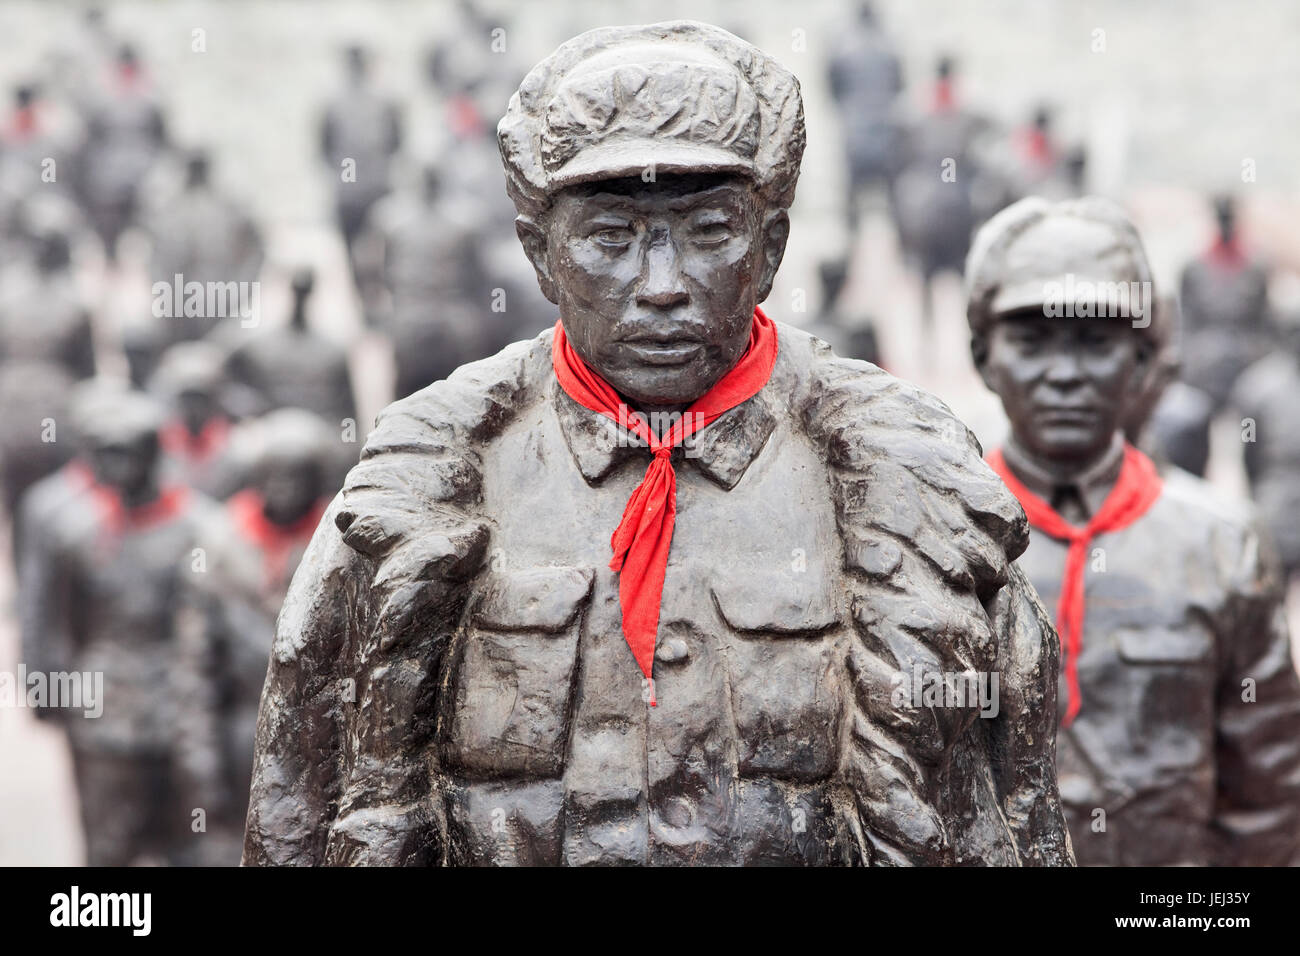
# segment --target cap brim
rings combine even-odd
[[[575,157],[550,176],[551,188],[556,190],[577,184],[639,176],[648,182],[655,181],[646,174],[732,173],[754,177],[755,165],[732,152],[716,146],[666,143],[661,140],[635,140],[618,142],[607,142],[584,149]]]
[[[1061,297],[1058,304],[1063,307],[1068,299],[1077,306],[1086,303],[1096,305],[1109,303],[1109,298],[1099,295],[1077,295],[1086,282],[1094,290],[1106,287],[1104,283],[1116,281],[1075,275],[1070,277],[1062,275],[1043,277],[1011,283],[999,289],[988,309],[989,316],[1005,315],[1016,312],[1043,310],[1049,299],[1049,292],[1058,290]]]

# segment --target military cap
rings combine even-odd
[[[1000,315],[1042,309],[1044,316],[1123,318],[1155,339],[1163,339],[1163,324],[1152,321],[1157,312],[1152,274],[1141,239],[1127,215],[1114,202],[1094,197],[1053,202],[1037,197],[1027,197],[1003,209],[977,231],[966,263],[967,317],[973,333],[984,332]]]
[[[558,191],[579,183],[656,173],[736,173],[752,178],[762,196],[775,208],[787,208],[792,202],[806,136],[798,81],[776,61],[747,42],[719,28],[695,21],[674,21],[648,25],[595,29],[568,41],[533,68],[514,95],[498,128],[498,142],[506,170],[507,190],[520,213],[542,214]]]

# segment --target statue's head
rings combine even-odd
[[[146,393],[125,390],[103,396],[94,414],[83,418],[80,426],[96,479],[100,484],[117,490],[127,502],[137,503],[147,500],[155,493],[160,450],[159,432],[165,421],[165,409]]]
[[[225,379],[223,351],[208,341],[180,342],[167,350],[160,360],[149,382],[150,391],[170,402],[174,410],[189,432],[196,435],[215,417],[222,414],[220,395]]]
[[[983,380],[1001,399],[1015,439],[1022,448],[1047,461],[1085,463],[1101,455],[1149,396],[1166,323],[1157,314],[1150,268],[1138,232],[1122,210],[1108,201],[1092,198],[1054,203],[1031,196],[994,215],[976,234],[966,266],[972,355]]]
[[[747,345],[754,308],[767,297],[786,245],[792,203],[805,138],[798,82],[771,58],[728,32],[699,22],[677,22],[593,30],[566,43],[528,73],[497,129],[509,193],[518,211],[517,232],[547,298],[558,306],[565,331],[577,353],[601,376],[635,404],[684,405],[703,394],[737,362]]]
[[[267,414],[256,423],[258,450],[253,470],[253,482],[262,497],[264,514],[272,523],[284,526],[291,525],[309,513],[323,495],[331,491],[326,486],[331,454],[335,448],[334,433],[320,417],[307,410],[285,407]]]

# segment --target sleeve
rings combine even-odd
[[[1059,639],[1034,589],[1017,565],[1010,565],[1008,584],[1000,591],[993,614],[1002,658],[998,716],[991,723],[995,779],[1003,811],[1015,836],[1021,859],[1026,865],[1074,866],[1074,856],[1059,796],[1056,774],[1056,745]]]
[[[1285,865],[1295,856],[1300,840],[1300,683],[1294,666],[1279,577],[1272,556],[1262,548],[1257,533],[1250,531],[1242,548],[1236,583],[1224,615],[1220,638],[1222,645],[1216,728],[1217,806],[1213,825],[1225,836],[1222,865]]]
[[[75,632],[74,609],[81,606],[72,600],[78,572],[74,558],[60,543],[58,521],[53,519],[41,520],[25,502],[18,515],[19,535],[17,607],[19,619],[22,659],[28,671],[52,673],[72,670]],[[39,707],[32,711],[38,719],[56,719],[62,712],[55,707]]]
[[[349,694],[347,658],[360,630],[365,627],[365,609],[352,600],[358,577],[364,573],[341,540],[333,522],[337,501],[317,530],[295,574],[280,615],[259,710],[255,742],[255,757],[243,857],[243,865],[316,865],[323,864],[328,833],[335,820],[344,774],[344,710],[353,694]]]
[[[233,812],[234,794],[230,792],[221,742],[220,690],[225,679],[222,665],[223,617],[218,596],[193,580],[196,574],[183,581],[176,621],[177,661],[173,682],[178,704],[174,754],[179,789],[185,806],[205,808],[214,826],[225,824]]]

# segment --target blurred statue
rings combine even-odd
[[[89,306],[77,288],[71,257],[71,236],[59,228],[47,228],[36,235],[33,260],[11,263],[0,291],[0,362],[27,361],[46,361],[58,366],[75,380],[91,377],[96,369]]]
[[[344,87],[325,108],[320,129],[320,152],[333,177],[336,213],[355,275],[356,242],[370,207],[390,190],[390,163],[403,142],[399,106],[379,92],[370,81],[368,53],[360,46],[350,46],[346,52],[346,82]]]
[[[151,224],[154,241],[149,281],[186,286],[190,283],[219,283],[228,288],[237,288],[229,284],[256,281],[265,255],[261,238],[253,219],[235,202],[221,193],[212,185],[209,154],[197,149],[187,157],[184,188],[158,211]],[[236,296],[226,294],[221,300],[205,298],[202,312],[190,315],[191,310],[168,316],[165,327],[169,342],[192,340],[205,335],[219,322],[235,315]],[[210,305],[227,314],[209,314]]]
[[[1300,841],[1300,684],[1293,664],[1277,570],[1244,505],[1238,509],[1200,480],[1172,468],[1162,476],[1151,460],[1124,439],[1135,401],[1143,401],[1159,350],[1149,267],[1138,233],[1119,208],[1094,197],[1056,204],[1030,197],[995,216],[976,235],[968,268],[968,310],[975,363],[988,386],[999,395],[1011,424],[1011,438],[988,458],[1025,508],[1034,532],[1020,563],[1043,599],[1056,607],[1063,659],[1057,762],[1060,790],[1079,863],[1123,865],[1285,865]]]
[[[51,552],[54,536],[51,532],[68,504],[96,487],[89,441],[90,421],[100,410],[102,401],[111,401],[126,387],[115,379],[88,379],[77,384],[69,395],[60,441],[67,450],[68,460],[59,468],[32,484],[21,498],[13,521],[13,539],[18,585],[16,597],[23,660],[28,670],[47,673],[59,669],[50,659],[51,649],[43,631],[50,575],[53,569]],[[36,710],[37,717],[50,716],[54,711]]]
[[[80,188],[89,219],[100,238],[110,263],[116,260],[118,240],[121,234],[137,220],[139,188],[167,144],[163,113],[145,77],[134,48],[128,44],[119,49],[113,78],[88,108],[86,136],[78,162]]]
[[[256,445],[250,484],[231,498],[223,512],[205,528],[202,536],[208,559],[208,574],[191,576],[179,635],[186,661],[180,672],[193,682],[180,721],[185,740],[183,763],[188,788],[197,795],[217,795],[200,859],[213,864],[235,865],[239,862],[252,773],[255,723],[273,638],[275,622],[294,571],[337,486],[334,463],[337,432],[311,412],[282,408],[247,426]]]
[[[797,80],[760,50],[711,25],[682,21],[594,30],[565,43],[526,77],[497,130],[520,240],[560,318],[552,330],[462,369],[388,408],[316,533],[283,604],[261,707],[244,861],[249,864],[1069,864],[1072,859],[1053,780],[1055,637],[1032,591],[1011,564],[1028,533],[1017,504],[980,460],[973,436],[935,399],[762,314],[782,254],[805,135]],[[951,686],[950,707],[927,707],[913,678],[935,689],[936,672],[1000,674],[997,700]]]
[[[56,198],[62,205],[75,206],[77,132],[60,112],[42,96],[40,87],[33,83],[22,83],[15,88],[12,111],[0,121],[0,251],[6,252],[0,270],[16,255],[14,240],[32,240],[36,237],[25,231],[24,208],[38,192],[46,203]]]
[[[1239,426],[1246,472],[1255,502],[1278,549],[1288,576],[1300,570],[1300,429],[1296,422],[1296,399],[1300,392],[1300,314],[1286,312],[1281,321],[1281,347],[1253,364],[1239,377],[1231,397],[1231,403],[1240,414]]]
[[[828,65],[830,88],[844,134],[849,179],[846,209],[850,231],[856,233],[859,202],[863,192],[873,187],[887,187],[898,172],[901,154],[903,131],[897,117],[896,102],[902,87],[902,73],[898,55],[880,27],[872,5],[864,2],[859,5],[855,19],[851,24],[838,22]]]
[[[89,312],[73,282],[67,234],[52,230],[40,234],[34,263],[11,263],[0,298],[0,409],[0,490],[5,511],[12,516],[23,493],[35,482],[54,471],[69,459],[69,442],[59,440],[58,423],[64,417],[69,390],[75,382],[94,374],[94,354]]]
[[[169,479],[186,487],[193,488],[214,499],[224,500],[241,487],[245,477],[240,459],[231,446],[232,421],[223,403],[223,391],[226,385],[225,354],[209,342],[183,342],[169,348],[150,380],[150,391],[168,404],[171,416],[160,431],[160,440],[164,455],[164,470]]]
[[[1184,325],[1184,380],[1208,393],[1216,410],[1224,407],[1237,377],[1250,363],[1264,356],[1274,343],[1268,310],[1268,269],[1246,253],[1239,234],[1235,200],[1228,195],[1215,198],[1216,238],[1208,250],[1183,269],[1180,298]]]
[[[933,327],[932,281],[942,272],[961,273],[977,218],[973,189],[979,178],[976,141],[990,129],[987,119],[960,106],[955,91],[955,61],[946,56],[939,59],[929,110],[911,126],[906,139],[903,167],[895,180],[891,203],[904,253],[918,271],[922,285],[922,322],[927,331]]]
[[[164,421],[161,409],[148,397],[132,392],[101,398],[97,412],[81,422],[94,477],[90,489],[69,499],[43,532],[48,568],[40,575],[46,583],[35,618],[44,648],[42,658],[53,671],[80,674],[85,695],[94,687],[98,703],[88,698],[59,712],[70,743],[90,866],[186,862],[191,849],[191,826],[203,805],[182,801],[176,780],[177,714],[186,704],[177,694],[181,663],[175,636],[175,617],[184,578],[204,570],[195,532],[213,506],[193,491],[160,483],[158,431]]]
[[[529,329],[519,328],[519,318],[507,292],[500,309],[494,310],[494,287],[483,260],[483,228],[464,203],[445,202],[441,177],[435,166],[424,169],[422,187],[417,197],[398,193],[376,205],[371,219],[374,236],[382,252],[383,282],[388,294],[381,326],[392,342],[396,371],[395,394],[401,398],[447,375],[460,365],[491,355]]]
[[[248,339],[234,346],[227,360],[227,373],[233,382],[251,390],[260,402],[257,413],[283,407],[304,407],[338,425],[344,419],[355,419],[355,406],[346,350],[332,341],[312,331],[307,324],[307,304],[314,287],[314,274],[310,268],[302,268],[294,276],[292,282],[293,303],[289,322],[285,325],[249,333]]]
[[[875,326],[869,317],[848,313],[843,306],[843,292],[848,276],[848,262],[842,259],[823,262],[818,266],[822,291],[821,309],[813,321],[804,325],[804,330],[830,344],[837,355],[881,365],[881,360]]]

